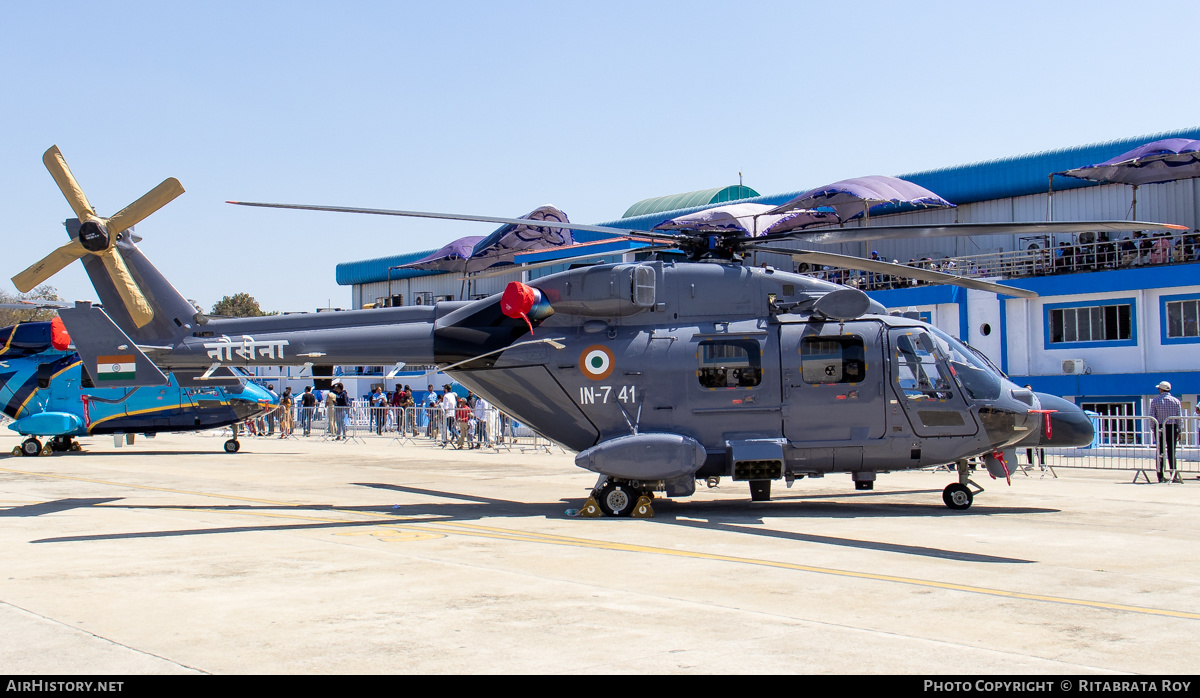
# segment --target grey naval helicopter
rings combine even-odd
[[[847,472],[858,489],[871,490],[878,473],[954,463],[959,477],[944,489],[943,500],[951,509],[968,509],[981,488],[970,480],[969,459],[981,458],[993,476],[1005,477],[1016,446],[1085,446],[1093,437],[1092,423],[1078,407],[1062,398],[1021,388],[977,351],[926,322],[892,315],[861,291],[797,273],[747,265],[743,255],[752,250],[777,252],[812,262],[1030,297],[1024,289],[830,253],[771,246],[783,241],[855,241],[890,237],[1173,228],[1162,224],[1134,222],[971,224],[824,229],[751,236],[741,232],[687,231],[656,233],[556,222],[553,227],[592,230],[655,240],[654,255],[676,250],[686,257],[581,266],[524,283],[514,281],[501,293],[473,301],[442,301],[433,305],[251,318],[209,318],[196,311],[144,256],[129,235],[116,234],[93,212],[59,157],[57,180],[70,179],[64,192],[84,224],[67,221],[71,237],[104,236],[80,254],[104,307],[82,302],[60,312],[88,366],[115,348],[101,343],[86,347],[89,331],[115,324],[130,338],[121,351],[148,352],[162,369],[205,369],[206,376],[235,365],[431,363],[535,431],[576,452],[575,464],[599,475],[583,515],[650,516],[656,493],[676,498],[693,494],[698,480],[713,485],[722,478],[748,482],[752,501],[769,500],[772,483]],[[530,223],[524,219],[281,204],[248,205],[471,220],[514,225]],[[25,285],[35,285],[72,260],[54,253],[22,274]],[[116,265],[91,249],[117,250],[127,275],[109,273]],[[127,296],[144,300],[146,311],[128,307]]]

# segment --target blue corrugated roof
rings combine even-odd
[[[362,284],[387,280],[389,267],[414,262],[436,251],[431,249],[423,251],[356,261],[340,263],[336,267],[336,281],[338,285],[347,285]],[[437,271],[402,269],[392,269],[390,278],[394,280],[447,273],[442,271]]]
[[[898,177],[929,189],[955,204],[963,204],[981,201],[1043,193],[1049,189],[1049,174],[1101,162],[1146,143],[1168,138],[1185,138],[1200,139],[1200,128],[1185,129],[1054,150],[951,167],[899,175]],[[1058,177],[1054,178],[1054,191],[1097,185],[1087,181]]]

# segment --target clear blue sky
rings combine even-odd
[[[1200,18],[1198,2],[701,2],[198,2],[7,2],[0,15],[0,190],[3,282],[67,239],[60,224],[71,212],[39,159],[46,148],[57,143],[100,215],[114,213],[168,176],[178,177],[188,192],[137,227],[142,249],[184,294],[208,308],[223,295],[248,291],[267,309],[298,310],[349,305],[349,288],[334,283],[335,263],[439,246],[458,236],[488,234],[495,226],[234,207],[226,199],[518,215],[550,202],[581,223],[614,219],[641,198],[737,183],[738,172],[760,193],[791,191],[864,174],[893,174],[1200,125],[1196,42],[1186,36]],[[80,263],[50,280],[67,299],[95,297]]]

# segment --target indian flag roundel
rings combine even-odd
[[[581,355],[579,364],[583,375],[593,380],[603,380],[611,374],[615,363],[612,352],[606,347],[599,344],[585,348]]]

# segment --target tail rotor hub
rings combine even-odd
[[[78,239],[82,246],[90,252],[97,253],[102,252],[110,247],[110,237],[106,228],[100,221],[94,219],[83,222],[80,227]]]

